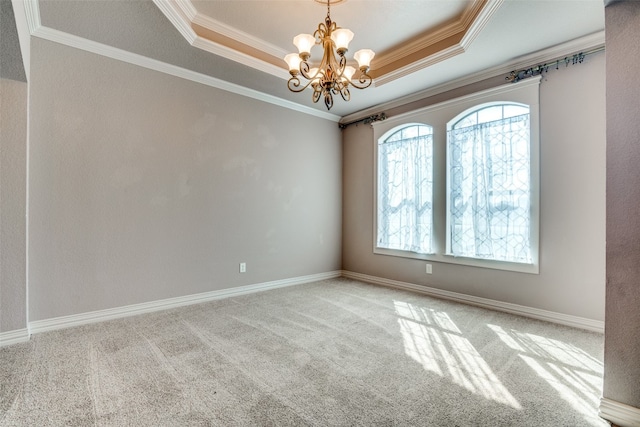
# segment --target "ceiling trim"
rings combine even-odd
[[[255,57],[214,42],[198,35],[195,40],[191,43],[192,46],[234,61],[243,65],[248,66],[286,80],[290,78],[288,71],[269,62],[259,59]]]
[[[169,20],[185,39],[192,45],[195,40],[198,36],[192,28],[191,29],[189,12],[176,1],[168,0],[153,0],[154,3]],[[190,1],[188,5],[191,5]]]
[[[192,24],[201,26],[209,30],[248,46],[257,50],[261,51],[277,58],[283,62],[282,58],[289,53],[289,52],[276,46],[221,22],[198,12],[195,17],[191,20]]]
[[[15,17],[15,21],[23,64],[27,81],[28,83],[30,80],[30,37],[31,33],[26,15],[25,5],[23,1],[17,0],[12,0],[13,11]]]
[[[193,21],[199,15],[189,0],[153,0],[154,3],[187,41],[192,46],[236,62],[249,67],[263,71],[280,78],[287,80],[290,76],[287,70],[280,66],[274,65],[274,61],[266,61],[237,49],[235,49],[201,36],[196,30]]]
[[[460,43],[465,49],[469,47],[486,26],[493,16],[503,4],[505,0],[488,0],[478,14],[468,18],[469,20],[473,19],[468,25],[468,29],[464,35]]]
[[[543,50],[519,57],[507,63],[500,65],[460,78],[384,103],[344,116],[339,122],[348,123],[375,114],[414,102],[452,90],[504,74],[505,76],[513,70],[529,67],[533,64],[542,63],[554,58],[558,58],[578,52],[599,48],[605,46],[605,32],[601,31],[569,41]]]
[[[476,19],[487,5],[493,3],[501,4],[503,0],[473,0],[458,17],[436,30],[428,31],[412,41],[405,43],[399,47],[397,46],[379,54],[375,59],[376,68],[382,68],[389,65],[420,52],[429,47],[441,42],[469,31],[474,24]],[[482,17],[487,20],[490,16],[487,17]]]
[[[47,27],[41,25],[38,0],[24,0],[26,20],[32,36],[120,61],[191,81],[222,90],[306,114],[335,122],[340,121],[340,116],[327,112],[309,107],[233,83],[147,57],[131,52]]]
[[[382,58],[375,63],[378,70],[386,67],[391,70],[376,74],[376,69],[372,70],[375,85],[380,86],[398,79],[465,52],[476,38],[505,0],[476,0],[455,20],[438,31],[427,34],[396,54],[387,57],[383,52]],[[396,64],[412,56],[419,58],[403,66]]]
[[[450,58],[456,56],[465,52],[465,48],[456,43],[455,45],[439,51],[420,60],[416,61],[409,65],[387,73],[374,79],[375,86],[378,87],[403,77]]]
[[[375,86],[379,86],[460,54],[465,51],[505,0],[473,0],[462,13],[436,30],[426,31],[416,38],[378,54],[372,63],[371,72]],[[198,12],[190,0],[152,0],[191,45],[242,64],[287,80],[290,76],[282,58],[289,52],[278,47]]]
[[[41,27],[40,13],[39,8],[39,4],[38,0],[24,0],[24,8],[28,26],[31,34],[33,35],[36,30]]]
[[[267,53],[250,47],[218,33],[213,32],[197,24],[193,24],[192,28],[196,31],[197,36],[192,46],[211,52],[232,60],[249,66],[253,63],[260,63],[260,67],[251,67],[260,71],[265,71],[270,74],[283,79],[291,78],[288,70],[281,67],[282,59],[271,55]]]

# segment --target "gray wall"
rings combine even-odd
[[[603,397],[625,404],[640,408],[640,219],[638,213],[640,209],[640,87],[637,82],[637,70],[640,64],[640,3],[631,1],[613,3],[605,8],[606,19],[607,59],[606,75],[607,87],[607,235],[606,261],[607,271],[605,341],[605,364]]]
[[[27,328],[26,297],[26,213],[26,154],[27,132],[27,83],[1,78],[0,83],[0,254],[0,333]]]
[[[27,134],[27,86],[12,6],[10,1],[0,1],[0,184],[0,333],[25,329],[27,325],[26,294],[26,240],[25,236],[26,224],[26,156]]]
[[[29,313],[31,321],[293,277],[341,269],[341,151],[339,129],[335,123],[36,38],[31,45],[29,217]],[[238,262],[247,262],[247,274],[238,274]]]
[[[2,60],[0,62],[0,77],[18,81],[26,82],[26,76],[21,53],[19,40],[12,3],[9,1],[2,0],[0,3],[0,52]]]
[[[372,127],[364,125],[350,127],[343,133],[343,270],[428,286],[460,293],[597,320],[604,320],[605,261],[605,56],[601,53],[587,57],[586,63],[550,71],[540,85],[541,156],[540,269],[540,275],[518,273],[433,262],[433,275],[425,275],[425,261],[373,254],[374,164],[374,144]],[[456,90],[448,96],[442,95],[411,105],[416,108],[486,88],[490,82],[505,82],[503,77]]]

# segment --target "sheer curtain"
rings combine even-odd
[[[530,182],[529,113],[513,117],[452,129],[448,133],[449,159],[449,251],[450,255],[515,262],[531,263],[530,242],[530,199],[531,187]]]
[[[378,146],[379,181],[378,186],[378,236],[377,247],[422,253],[432,253],[431,237],[432,231],[432,212],[433,176],[432,168],[433,158],[433,145],[432,128],[428,126],[411,126],[395,133]]]

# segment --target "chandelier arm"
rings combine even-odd
[[[343,100],[348,101],[350,100],[350,92],[347,85],[345,85],[341,88],[340,93],[340,94]]]
[[[346,63],[346,57],[342,55],[341,54],[338,64],[339,69],[338,76],[340,78],[342,78],[347,64]]]
[[[330,90],[324,90],[324,103],[328,110],[330,110],[333,105],[333,98]]]
[[[317,103],[322,93],[322,89],[320,85],[314,85],[313,88],[314,91],[312,95],[312,99],[314,103]]]
[[[315,44],[319,44],[318,45],[322,44],[323,39],[325,38],[329,30],[325,24],[324,23],[320,23],[317,28],[313,34],[313,35],[316,39]]]
[[[317,76],[317,72],[315,76],[310,76],[310,73],[309,75],[311,69],[310,64],[306,61],[301,61],[300,64],[300,74],[306,79],[311,81],[312,80]]]
[[[368,87],[372,84],[372,80],[371,76],[367,73],[362,73],[358,79],[359,80],[349,80],[349,83],[354,87],[358,89],[364,89]]]
[[[297,76],[292,76],[288,81],[287,85],[289,90],[296,93],[304,91],[307,87],[311,84],[312,80],[310,80],[305,84],[303,86],[300,80]]]

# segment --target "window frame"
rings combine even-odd
[[[510,101],[502,101],[498,102],[489,102],[477,104],[455,116],[451,118],[447,124],[447,133],[446,142],[447,156],[446,171],[452,170],[452,161],[451,146],[449,138],[450,132],[455,129],[458,124],[473,114],[478,114],[483,110],[495,107],[513,106],[526,108],[526,114],[530,117],[530,110],[529,106],[521,103]],[[447,197],[446,212],[446,244],[445,253],[449,256],[461,256],[454,253],[452,247],[452,234],[451,197]],[[446,194],[451,195],[452,177],[448,172],[446,178]],[[499,260],[477,257],[467,257],[471,259],[482,259],[492,261],[497,261]],[[491,121],[478,122],[473,126],[483,125]],[[531,157],[531,149],[529,140],[529,161]],[[511,263],[519,263],[515,261],[504,261]],[[531,170],[529,170],[529,179],[531,179]],[[522,116],[519,114],[512,117]],[[528,220],[531,221],[531,214]],[[467,128],[472,126],[463,126]],[[532,247],[529,247],[530,252]],[[530,126],[531,122],[529,118]]]
[[[376,208],[375,222],[375,244],[374,244],[376,251],[383,251],[378,253],[392,254],[396,252],[409,252],[418,255],[430,255],[434,253],[433,248],[433,212],[431,216],[431,227],[430,246],[431,252],[427,253],[419,252],[413,252],[400,249],[393,249],[386,247],[378,246],[378,233],[379,229],[378,225],[379,217],[379,204],[381,197],[380,193],[376,190],[376,200],[375,204]],[[407,128],[418,126],[423,126],[431,128],[431,150],[432,152],[434,143],[433,138],[433,128],[429,124],[416,122],[408,122],[395,127],[386,132],[377,140],[376,151],[377,152],[380,146],[386,143],[389,138],[395,134]],[[381,176],[379,172],[380,162],[379,156],[376,153],[376,188],[379,188]],[[431,182],[433,188],[433,155],[431,167],[432,171]],[[432,206],[431,211],[433,211],[433,198],[430,202]]]
[[[539,242],[540,194],[539,87],[541,78],[538,76],[515,83],[507,84],[449,100],[389,118],[384,121],[373,123],[373,212],[373,250],[375,254],[501,270],[535,274],[539,274]],[[530,216],[531,223],[530,236],[531,264],[456,256],[447,254],[447,224],[448,206],[447,193],[448,189],[447,124],[475,107],[492,103],[512,103],[528,105],[530,113],[530,183],[531,187]],[[378,186],[379,182],[378,159],[378,145],[381,138],[391,135],[391,131],[416,123],[433,126],[433,189],[432,246],[433,254],[425,254],[377,247],[378,207]]]

